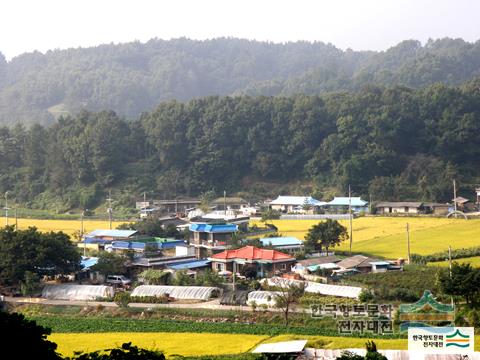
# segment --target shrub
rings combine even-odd
[[[129,303],[131,302],[131,298],[130,293],[126,292],[117,292],[114,297],[114,301],[119,307],[123,308],[127,308]]]

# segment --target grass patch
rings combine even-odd
[[[477,257],[461,258],[453,260],[452,261],[452,262],[456,262],[460,264],[469,264],[473,267],[480,267],[480,256],[475,256]],[[431,262],[428,263],[428,266],[435,267],[447,267],[449,266],[449,262],[450,261],[446,260],[445,261]]]

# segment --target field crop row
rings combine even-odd
[[[207,333],[242,334],[259,335],[268,335],[272,336],[282,334],[318,335],[331,336],[338,336],[336,328],[325,328],[321,322],[318,327],[314,326],[291,326],[287,327],[283,326],[267,324],[249,324],[225,322],[186,321],[160,320],[143,319],[93,318],[60,317],[54,316],[44,316],[38,317],[34,316],[29,318],[36,321],[41,325],[52,329],[53,333],[91,333],[114,332],[184,332]],[[367,334],[358,336],[367,338]]]

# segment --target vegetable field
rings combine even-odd
[[[480,220],[448,219],[444,218],[400,217],[361,217],[353,220],[353,251],[389,258],[407,258],[406,224],[409,223],[410,233],[411,253],[425,255],[447,250],[450,244],[453,249],[474,247],[480,245]],[[268,222],[278,227],[278,232],[285,236],[292,236],[303,239],[309,228],[319,222],[315,220],[272,220]],[[335,249],[342,250],[348,250],[349,246],[348,242]],[[340,221],[344,226],[348,227],[348,221]]]

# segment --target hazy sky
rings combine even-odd
[[[180,37],[203,39],[225,36],[280,42],[302,40],[330,42],[340,48],[383,50],[405,39],[417,39],[425,42],[428,38],[461,37],[468,41],[475,41],[480,38],[480,1],[475,0],[277,0],[0,0],[0,51],[9,59],[23,52],[37,50],[44,52],[49,49],[96,45],[111,42],[145,41],[154,37],[165,39]]]

